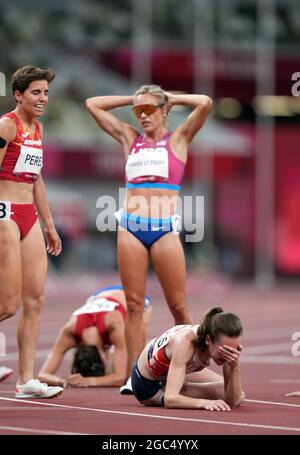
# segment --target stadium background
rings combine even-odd
[[[299,215],[300,185],[299,127],[300,103],[300,84],[300,0],[63,0],[0,0],[0,115],[14,108],[9,81],[15,69],[27,64],[53,67],[58,75],[52,85],[47,113],[43,118],[45,137],[45,163],[44,172],[50,204],[63,241],[64,253],[58,258],[49,257],[50,268],[47,280],[46,299],[36,357],[36,372],[41,367],[62,325],[91,292],[100,287],[119,282],[116,260],[116,232],[100,231],[98,198],[112,196],[118,204],[119,189],[124,187],[124,161],[120,147],[99,129],[85,108],[85,99],[96,95],[133,93],[144,82],[160,83],[165,89],[209,94],[214,100],[213,111],[191,147],[181,195],[205,196],[205,232],[203,242],[184,242],[187,261],[187,300],[195,323],[203,311],[212,306],[220,306],[239,315],[244,325],[244,349],[241,359],[246,402],[232,413],[199,413],[188,410],[145,409],[131,397],[121,398],[114,389],[66,389],[62,398],[49,402],[26,402],[15,399],[14,392],[17,375],[18,352],[16,336],[16,316],[1,323],[0,340],[6,341],[6,355],[0,355],[1,365],[13,368],[14,374],[0,385],[0,434],[50,434],[53,448],[53,436],[85,434],[103,435],[167,435],[215,435],[206,443],[216,443],[215,434],[299,435],[299,398],[286,398],[285,393],[299,389],[299,335],[300,220]],[[147,292],[153,299],[153,312],[148,337],[156,336],[172,324],[171,316],[156,278],[150,270]],[[173,108],[169,126],[173,129],[187,112]],[[135,122],[129,107],[117,111],[124,121]],[[72,356],[71,352],[61,366],[60,374],[68,376]],[[195,205],[184,214],[191,220],[197,211]],[[1,84],[6,76],[6,96]],[[15,438],[6,441],[10,448]]]
[[[275,281],[300,276],[300,220],[299,216],[300,182],[299,132],[300,98],[292,95],[292,74],[300,70],[300,3],[296,0],[191,0],[184,2],[176,0],[71,0],[15,1],[10,4],[0,0],[0,70],[6,77],[6,96],[0,96],[0,112],[4,113],[14,107],[9,84],[10,76],[18,67],[29,64],[54,67],[57,76],[52,86],[47,113],[43,120],[45,128],[45,164],[44,171],[50,204],[64,243],[64,252],[61,257],[51,260],[50,274],[98,274],[116,271],[116,232],[98,232],[96,222],[100,209],[96,207],[98,196],[113,195],[118,202],[118,189],[123,186],[124,161],[120,147],[99,129],[89,115],[84,104],[86,98],[95,95],[132,93],[140,84],[151,81],[168,90],[205,93],[214,98],[214,107],[209,119],[191,148],[185,176],[182,195],[203,195],[205,199],[205,236],[201,243],[185,243],[188,270],[203,276],[214,274],[233,280],[254,280],[257,284],[272,285]],[[169,125],[173,128],[186,112],[175,109]],[[129,108],[123,108],[117,113],[126,121],[135,122]]]

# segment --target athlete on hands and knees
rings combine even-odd
[[[61,251],[61,241],[55,228],[47,201],[45,187],[41,173],[43,162],[42,137],[42,125],[37,119],[42,116],[48,103],[48,85],[55,77],[53,70],[39,68],[29,65],[17,70],[12,77],[12,89],[17,105],[13,111],[2,116],[0,120],[0,137],[2,138],[0,152],[0,244],[1,254],[0,277],[0,320],[5,320],[15,314],[21,302],[23,306],[18,325],[19,367],[16,394],[16,398],[51,398],[64,392],[62,387],[49,387],[34,378],[34,361],[40,323],[40,316],[44,301],[44,289],[47,270],[47,253],[57,256]],[[47,247],[45,243],[38,216],[43,221]]]
[[[105,387],[120,387],[125,381],[127,356],[125,338],[125,321],[127,310],[124,291],[122,286],[117,285],[100,289],[90,296],[82,307],[73,312],[72,316],[60,331],[53,347],[39,373],[39,379],[51,385],[69,385],[75,387],[88,387],[92,386]],[[67,351],[77,347],[72,368],[72,374],[67,377],[57,376],[57,371]],[[143,317],[144,323],[148,326],[151,313],[151,303],[150,298],[146,296]]]
[[[240,354],[243,347],[241,343],[242,327],[241,321],[235,314],[223,312],[221,308],[215,307],[205,313],[199,325],[187,325],[175,326],[149,342],[140,355],[137,362],[132,371],[132,386],[134,394],[141,403],[148,406],[164,406],[168,408],[191,408],[215,411],[227,411],[240,405],[246,396],[242,390],[240,371]],[[211,358],[218,365],[223,366],[223,377],[208,369]]]
[[[204,95],[173,94],[163,91],[160,87],[153,85],[143,85],[131,96],[101,96],[88,99],[86,103],[88,109],[100,127],[120,143],[123,147],[126,163],[126,180],[127,196],[122,210],[116,214],[119,220],[118,241],[118,262],[121,279],[124,287],[128,309],[125,332],[128,353],[127,374],[130,375],[132,365],[143,348],[144,328],[142,319],[148,266],[150,258],[156,274],[160,282],[167,302],[176,324],[190,324],[191,318],[186,304],[185,291],[186,272],[184,252],[179,238],[178,217],[176,213],[176,202],[187,159],[188,147],[195,135],[204,124],[211,108],[212,100]],[[167,116],[171,108],[176,105],[182,105],[193,109],[182,124],[172,132],[167,130]],[[115,108],[131,105],[142,131],[141,135],[132,125],[122,122],[109,111]]]

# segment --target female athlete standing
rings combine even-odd
[[[14,315],[22,301],[23,307],[18,326],[19,370],[16,391],[16,398],[51,398],[62,393],[63,387],[49,387],[34,378],[34,361],[40,322],[40,316],[44,300],[44,289],[47,270],[47,259],[45,243],[38,216],[43,220],[48,253],[58,255],[61,251],[61,242],[54,225],[47,201],[44,182],[41,173],[43,162],[42,137],[42,125],[37,119],[42,116],[48,103],[48,85],[55,77],[53,70],[39,68],[28,65],[17,70],[12,77],[12,89],[17,105],[13,111],[2,116],[0,120],[0,134],[2,145],[0,152],[0,239],[1,260],[0,271],[0,320],[4,320]]]
[[[191,320],[185,299],[185,261],[183,249],[178,234],[178,217],[176,213],[176,201],[180,188],[188,153],[188,147],[195,135],[203,125],[211,108],[212,102],[210,98],[204,95],[188,94],[175,95],[164,91],[156,85],[143,85],[132,96],[101,96],[88,99],[86,103],[88,109],[101,128],[122,144],[126,161],[126,180],[127,196],[122,210],[119,214],[118,251],[118,265],[125,292],[128,310],[126,325],[126,339],[128,354],[127,374],[130,375],[132,365],[143,347],[142,343],[144,329],[142,320],[148,267],[150,258],[162,287],[167,303],[174,318],[175,324],[190,324]],[[182,105],[193,109],[183,123],[172,132],[167,130],[167,116],[171,108],[176,105]],[[133,104],[132,108],[142,131],[141,135],[132,125],[122,122],[109,111],[116,108]]]

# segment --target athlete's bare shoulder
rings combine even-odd
[[[16,123],[14,119],[10,117],[1,117],[0,120],[0,125],[9,128],[16,128]]]
[[[17,128],[16,124],[14,120],[8,117],[4,117],[0,118],[0,136],[4,138],[7,142],[10,142],[15,138],[16,134]]]

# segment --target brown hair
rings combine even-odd
[[[20,93],[24,93],[29,86],[31,82],[38,80],[45,80],[49,83],[51,83],[55,77],[54,69],[48,68],[42,68],[36,67],[32,65],[27,65],[18,69],[12,76],[11,83],[12,81],[12,91],[14,94],[17,89]]]
[[[81,344],[77,348],[74,357],[71,369],[72,374],[76,373],[80,373],[83,377],[96,376],[103,376],[105,372],[104,364],[95,345],[89,346]]]
[[[166,94],[162,88],[160,86],[152,84],[145,84],[147,85],[142,85],[139,89],[138,88],[134,94],[134,98],[141,94],[145,94],[148,93],[151,95],[155,96],[159,100],[159,104],[163,105],[167,103],[168,99]]]
[[[214,342],[219,341],[218,340],[222,334],[230,337],[235,338],[241,335],[243,330],[242,324],[239,318],[235,314],[223,311],[222,307],[214,307],[206,312],[203,316],[197,331],[197,339],[193,341],[194,346],[200,350],[200,351],[204,351],[206,344],[206,337],[208,334],[213,343]]]

